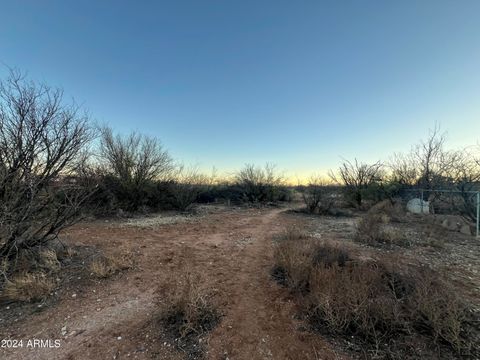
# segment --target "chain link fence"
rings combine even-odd
[[[443,189],[429,190],[431,189],[406,189],[401,191],[399,195],[406,204],[411,200],[415,199],[424,200],[420,202],[421,206],[428,206],[428,213],[437,214],[445,214],[463,216],[476,224],[476,236],[480,237],[480,191],[466,191]],[[422,208],[422,213],[424,213]]]

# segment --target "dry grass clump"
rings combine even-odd
[[[60,262],[57,257],[57,253],[54,250],[50,249],[44,249],[39,252],[39,259],[40,267],[41,267],[48,270],[48,271],[55,272],[59,270],[60,268]]]
[[[196,336],[212,330],[218,322],[220,316],[213,301],[213,292],[202,286],[199,276],[187,271],[181,275],[178,279],[172,286],[165,300],[161,314],[162,321],[170,331],[177,338],[185,338],[192,335]]]
[[[308,291],[311,277],[311,272],[316,265],[331,266],[333,265],[344,266],[349,257],[346,251],[340,248],[327,245],[319,240],[313,239],[295,228],[287,228],[282,239],[277,242],[274,251],[275,265],[272,271],[272,276],[280,283],[300,292]]]
[[[324,333],[348,336],[349,341],[360,341],[360,347],[373,349],[384,354],[393,351],[388,347],[393,343],[423,342],[424,348],[434,348],[440,345],[449,347],[453,354],[472,354],[475,348],[471,334],[472,314],[467,305],[460,299],[452,288],[433,271],[421,268],[394,265],[372,260],[367,261],[353,258],[348,251],[326,242],[319,242],[314,239],[296,239],[289,238],[276,244],[274,257],[275,261],[273,275],[282,283],[298,293],[301,307],[312,328]],[[406,345],[395,351],[405,351]]]
[[[102,255],[96,257],[90,262],[89,267],[90,272],[96,277],[101,278],[106,278],[122,270],[128,269],[132,267],[132,260],[128,257],[124,255],[117,254],[113,254],[108,256]]]
[[[47,276],[44,272],[33,272],[31,273],[23,273],[14,275],[12,278],[6,281],[2,290],[2,297],[8,301],[15,301],[30,302],[42,300],[48,296],[53,290],[55,286],[54,281]]]
[[[407,247],[412,245],[405,235],[400,230],[393,227],[386,227],[390,219],[387,215],[376,213],[368,213],[358,221],[354,240],[357,242],[372,246],[376,246],[387,245],[387,246],[396,245],[403,247]]]
[[[432,273],[424,270],[417,278],[416,285],[410,301],[410,306],[415,310],[414,314],[415,326],[417,330],[429,332],[433,336],[436,341],[444,342],[450,345],[459,353],[469,354],[469,350],[473,349],[473,341],[469,339],[471,330],[465,325],[470,323],[472,316],[466,306],[451,287]],[[477,351],[480,344],[476,343]]]
[[[212,289],[205,287],[200,275],[194,273],[188,269],[188,266],[184,266],[177,275],[174,281],[169,284],[165,292],[167,295],[159,299],[160,307],[160,321],[168,338],[175,343],[176,347],[187,354],[187,359],[198,359],[203,358],[204,353],[204,349],[200,340],[203,335],[211,331],[218,324],[221,316],[215,302],[215,293]]]
[[[444,228],[436,224],[431,223],[422,224],[422,230],[423,244],[439,250],[444,249],[446,245],[447,236],[448,232],[446,232]]]
[[[57,257],[55,250],[48,248],[37,248],[39,247],[20,251],[15,258],[10,261],[4,258],[0,263],[0,272],[3,276],[1,285],[1,298],[7,301],[32,302],[45,299],[52,291],[55,287],[55,283],[52,279],[52,275],[56,273],[60,270],[61,264]]]
[[[70,246],[62,246],[57,253],[57,257],[62,261],[66,259],[71,259],[73,258],[79,254],[77,250]]]
[[[392,222],[405,222],[407,215],[405,210],[404,205],[400,199],[395,199],[391,200],[387,199],[377,203],[370,208],[368,212],[370,214],[377,214],[382,215],[388,217],[388,220]]]

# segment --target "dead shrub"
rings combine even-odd
[[[334,246],[328,245],[321,241],[312,239],[300,230],[294,227],[287,228],[283,236],[275,245],[274,252],[275,265],[272,271],[272,276],[280,283],[300,292],[308,291],[311,274],[315,266],[321,265],[325,267],[329,267],[335,265],[340,266],[344,266],[349,259],[348,254],[345,250]]]
[[[168,338],[175,342],[175,346],[181,351],[186,353],[188,359],[198,359],[203,358],[204,353],[204,349],[200,341],[201,336],[213,330],[220,320],[220,314],[215,299],[215,293],[212,289],[205,286],[199,274],[195,274],[184,264],[178,276],[167,287],[164,292],[166,295],[159,299],[160,307],[159,319],[163,327]]]
[[[54,250],[50,249],[44,249],[46,250],[41,250],[39,253],[39,258],[41,266],[42,267],[52,272],[58,271],[60,268],[60,263],[57,257],[57,253]]]
[[[309,285],[310,273],[312,269],[313,259],[313,242],[306,239],[301,238],[296,240],[283,240],[277,244],[274,251],[275,265],[272,271],[272,276],[280,283],[300,292],[306,291]]]
[[[459,298],[455,291],[443,281],[430,271],[424,270],[417,275],[415,289],[410,304],[413,311],[412,317],[413,317],[414,326],[421,331],[427,331],[432,334],[436,341],[442,341],[449,344],[458,352],[468,353],[474,345],[470,339],[470,328],[464,325],[470,323],[471,317],[468,307]]]
[[[102,278],[106,278],[118,272],[132,267],[131,259],[123,255],[114,254],[109,256],[101,255],[94,258],[91,262],[89,266],[89,270],[95,277]]]
[[[355,238],[356,241],[370,245],[373,245],[383,241],[383,224],[385,219],[380,214],[369,213],[359,220],[357,224]]]
[[[55,284],[53,280],[48,277],[44,272],[35,272],[33,273],[23,273],[15,275],[9,280],[7,280],[3,288],[3,298],[8,301],[32,302],[41,300],[45,298],[53,291]]]
[[[405,327],[401,309],[401,304],[393,292],[386,272],[382,271],[376,263],[353,262],[344,267],[316,268],[312,275],[309,295],[307,301],[307,314],[314,327],[318,329],[320,326],[328,328],[332,333],[341,333],[349,335],[359,335],[368,341],[375,342],[380,338],[387,336],[396,331],[402,331]]]
[[[411,242],[407,238],[403,232],[393,227],[387,227],[386,225],[391,220],[387,215],[378,213],[368,213],[358,221],[354,241],[371,246],[388,245],[395,245],[405,247],[411,246]]]
[[[413,266],[405,266],[373,260],[362,260],[353,258],[347,250],[325,242],[320,242],[312,238],[290,238],[276,243],[274,255],[274,276],[282,274],[281,282],[298,294],[301,308],[313,329],[324,333],[348,336],[349,341],[356,340],[361,348],[369,347],[385,354],[392,351],[388,346],[399,342],[406,344],[413,341],[423,341],[426,348],[435,348],[429,345],[431,340],[437,345],[446,345],[459,354],[472,354],[477,340],[472,340],[471,331],[473,319],[467,304],[460,299],[453,288],[434,271]],[[403,351],[400,346],[394,351]]]
[[[202,287],[199,276],[187,271],[181,275],[177,281],[172,286],[165,300],[161,315],[162,322],[166,325],[167,329],[178,338],[185,338],[191,336],[198,336],[213,329],[219,320],[219,314],[213,302],[213,291]]]
[[[406,212],[403,205],[400,199],[387,199],[377,203],[370,208],[368,212],[370,214],[375,214],[384,215],[388,217],[389,221],[394,222],[405,222],[406,216]]]
[[[426,245],[439,250],[444,249],[446,244],[446,234],[445,229],[440,226],[436,224],[430,223],[426,223],[428,224],[423,224],[422,229],[422,242]]]
[[[409,247],[413,246],[413,242],[407,237],[403,231],[397,228],[391,227],[386,227],[383,231],[383,243],[389,245],[396,245],[402,247]]]
[[[295,225],[290,225],[292,226],[286,226],[284,230],[281,235],[279,240],[291,240],[295,241],[296,240],[300,240],[310,238],[306,232],[302,229],[299,227]]]
[[[309,178],[308,184],[304,189],[302,193],[302,198],[306,206],[306,211],[313,214],[317,213],[321,215],[329,215],[331,209],[333,205],[333,199],[331,196],[332,190],[330,184],[326,180],[321,177],[317,175],[314,175]]]
[[[78,251],[73,248],[74,247],[67,246],[63,246],[57,252],[57,256],[60,261],[62,261],[66,259],[70,259],[78,255]]]

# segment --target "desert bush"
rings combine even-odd
[[[155,189],[155,181],[167,181],[171,180],[172,173],[175,168],[171,157],[161,144],[158,139],[135,133],[132,133],[127,136],[115,135],[111,128],[105,127],[101,129],[101,141],[100,152],[103,166],[110,177],[105,178],[109,183],[109,188],[114,194],[119,203],[119,206],[128,211],[135,211],[146,205],[148,197]]]
[[[385,238],[383,228],[386,218],[384,215],[379,214],[375,214],[369,213],[360,219],[357,224],[356,228],[355,239],[356,241],[370,245],[374,245],[380,243],[385,243]]]
[[[369,212],[358,221],[354,238],[357,242],[372,246],[387,245],[396,245],[406,247],[410,246],[411,244],[402,231],[393,227],[387,227],[386,224],[390,221],[390,217],[383,213],[375,213]]]
[[[471,334],[474,319],[468,305],[458,296],[453,288],[435,272],[424,267],[407,266],[374,260],[363,260],[354,257],[344,248],[303,236],[288,236],[277,242],[275,246],[273,275],[279,281],[278,274],[282,275],[280,282],[293,290],[297,294],[300,306],[312,328],[324,333],[346,336],[349,341],[359,341],[359,345],[364,349],[373,349],[384,354],[391,353],[390,344],[401,342],[408,343],[414,336],[417,343],[423,341],[425,348],[434,348],[427,343],[432,340],[438,345],[447,345],[458,354],[474,354],[478,340]]]
[[[322,178],[318,176],[312,176],[309,180],[307,186],[303,189],[302,194],[302,198],[306,206],[308,212],[313,213],[328,214],[333,205],[333,199],[329,197],[330,193],[327,181]]]
[[[184,338],[190,335],[200,335],[213,329],[219,319],[219,314],[212,300],[213,293],[204,288],[198,280],[198,276],[188,272],[181,275],[166,299],[161,318],[164,323],[177,337]]]
[[[198,197],[198,202],[203,203],[209,203],[217,201],[225,201],[236,204],[241,204],[244,200],[244,193],[242,187],[234,183],[233,184],[226,181],[221,183],[217,183],[209,186],[200,193]]]
[[[369,193],[378,194],[378,188],[384,178],[383,165],[380,161],[373,164],[362,163],[355,159],[353,163],[347,160],[343,162],[338,170],[338,174],[330,172],[331,179],[338,184],[343,185],[346,198],[350,200],[355,206],[360,207],[362,206],[363,202]]]
[[[379,202],[373,205],[368,211],[369,214],[377,214],[384,215],[388,217],[389,221],[398,223],[405,222],[407,215],[403,204],[401,199],[397,198],[391,199],[386,199]]]
[[[428,223],[422,223],[422,243],[433,248],[441,250],[445,248],[447,237],[448,239],[448,233],[446,233],[444,228],[440,225],[436,224],[432,222],[431,223],[427,222]]]
[[[442,341],[450,345],[459,353],[465,352],[465,356],[474,345],[471,339],[471,329],[465,326],[471,319],[471,315],[469,310],[450,286],[436,276],[433,272],[426,270],[422,270],[417,274],[414,291],[409,304],[412,309],[412,317],[413,327],[420,331],[427,331],[433,336],[436,341]]]
[[[175,278],[167,287],[164,292],[166,295],[159,299],[160,307],[159,316],[159,320],[169,340],[174,341],[177,348],[187,354],[187,359],[198,359],[203,358],[204,348],[200,340],[202,336],[214,329],[220,320],[221,315],[218,310],[215,300],[215,292],[210,288],[206,286],[200,274],[193,272],[187,259],[181,266],[179,272],[175,274]]]
[[[3,288],[1,297],[5,300],[10,301],[32,302],[42,300],[48,296],[53,290],[55,285],[54,281],[47,276],[44,272],[26,272],[22,273],[16,273],[11,279],[7,280]]]
[[[235,182],[237,187],[241,189],[243,200],[247,202],[256,203],[274,202],[279,200],[281,192],[279,190],[281,189],[284,182],[283,176],[277,174],[273,165],[267,164],[263,167],[257,167],[254,165],[248,164],[235,174]]]
[[[310,285],[311,273],[314,269],[314,267],[323,264],[323,266],[331,266],[335,264],[342,267],[348,260],[348,256],[347,252],[340,248],[328,245],[321,241],[313,239],[296,227],[288,227],[275,244],[274,253],[275,265],[272,271],[272,276],[280,283],[286,285],[296,291],[303,292],[308,291]]]
[[[191,207],[197,200],[202,192],[208,192],[208,189],[213,185],[214,177],[209,177],[201,173],[195,167],[187,168],[181,165],[175,173],[174,178],[169,188],[170,198],[170,202],[173,207],[178,210],[185,211]]]
[[[46,85],[28,81],[20,73],[12,71],[9,77],[0,83],[0,259],[12,260],[23,250],[30,250],[41,246],[56,238],[61,230],[78,218],[82,205],[91,194],[90,190],[70,180],[69,175],[74,174],[80,163],[80,156],[94,135],[89,125],[87,116],[82,114],[79,106],[64,103],[62,90],[52,89]]]
[[[337,333],[360,335],[368,341],[375,343],[378,338],[385,337],[396,331],[404,331],[404,326],[400,308],[401,304],[395,297],[388,285],[388,281],[382,278],[387,274],[379,270],[378,265],[374,263],[361,263],[355,262],[342,268],[336,267],[317,267],[312,273],[309,297],[307,301],[307,312],[309,319],[316,328],[323,326],[327,327],[330,332]]]
[[[40,266],[50,272],[54,272],[59,270],[60,268],[60,261],[58,260],[57,253],[52,249],[44,249],[39,252]]]

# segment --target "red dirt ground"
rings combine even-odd
[[[148,228],[126,227],[119,222],[86,222],[78,224],[64,235],[65,243],[71,246],[87,246],[99,248],[105,253],[120,252],[134,255],[135,267],[105,280],[92,280],[84,270],[81,280],[68,282],[59,288],[57,301],[29,315],[18,315],[17,321],[10,321],[0,329],[0,338],[21,339],[61,339],[61,347],[46,349],[0,349],[0,359],[180,359],[185,358],[165,338],[158,320],[158,298],[162,296],[162,287],[176,275],[187,247],[192,257],[192,266],[218,294],[219,310],[223,315],[218,326],[201,340],[205,345],[207,359],[253,360],[258,359],[334,359],[347,357],[338,353],[320,336],[302,330],[302,322],[294,317],[297,312],[289,292],[272,281],[270,274],[272,263],[272,236],[283,230],[285,225],[292,222],[302,224],[302,218],[285,215],[284,209],[252,209],[219,208],[194,221]],[[67,332],[62,337],[62,327]]]

